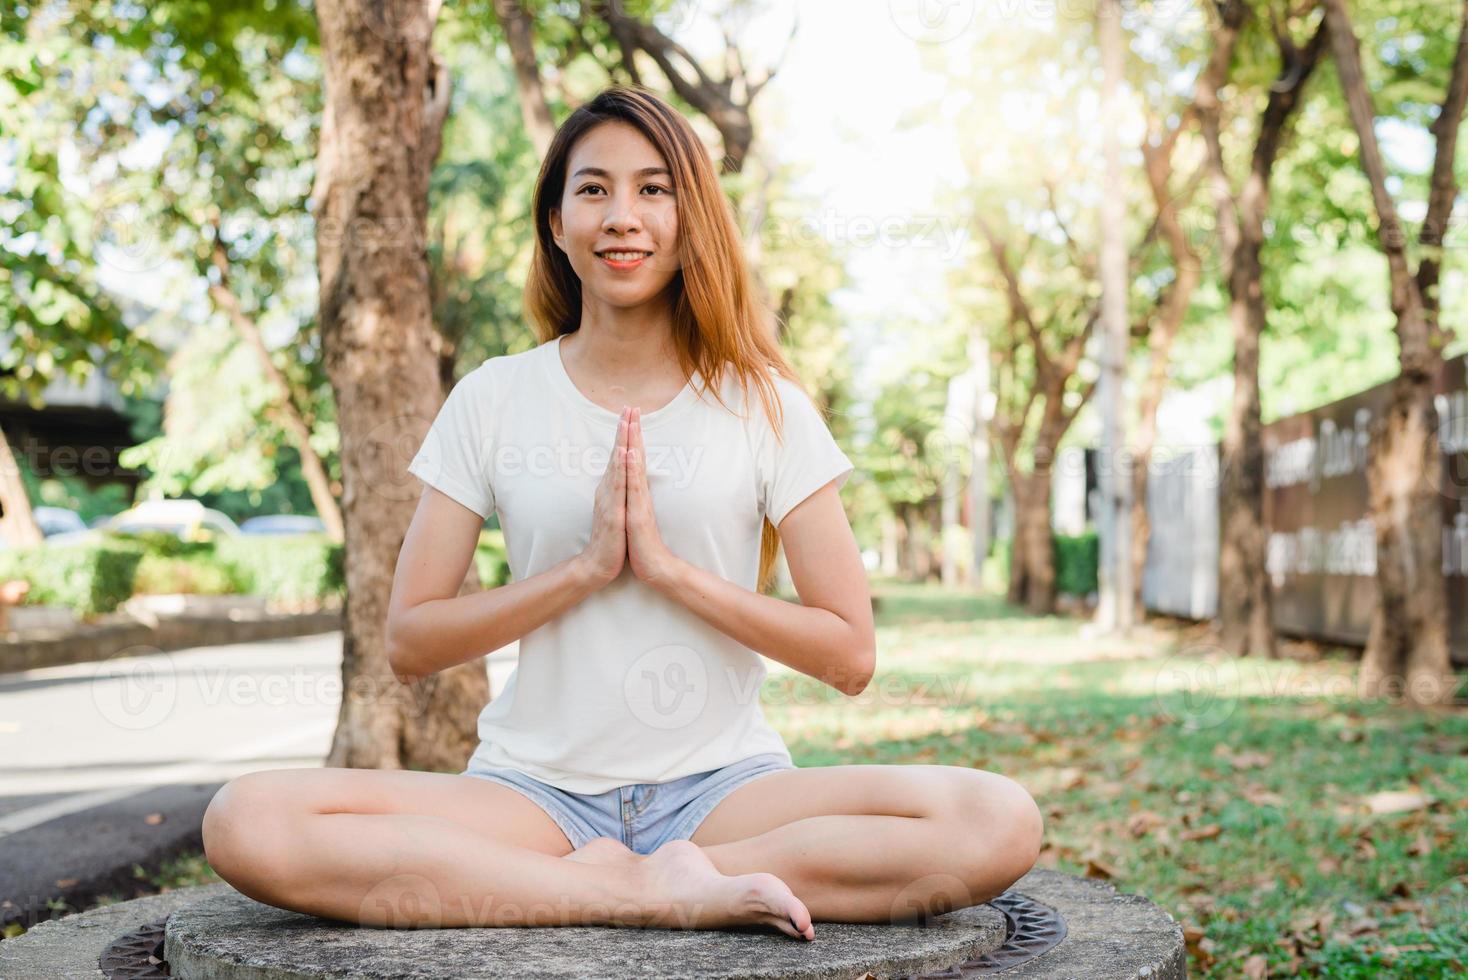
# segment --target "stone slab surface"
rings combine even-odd
[[[18,937],[0,942],[0,978],[7,980],[71,980],[104,977],[97,965],[102,952],[119,937],[170,914],[181,906],[233,890],[227,883],[218,883],[165,892],[51,920],[42,921]]]
[[[929,928],[819,923],[816,943],[801,943],[774,932],[647,930],[609,928],[405,930],[364,929],[276,909],[247,899],[225,883],[168,892],[42,923],[21,937],[0,943],[0,977],[10,980],[101,977],[97,959],[115,938],[169,915],[172,950],[165,952],[177,977],[322,977],[385,978],[522,976],[575,977],[825,977],[862,980],[869,969],[880,980],[937,971],[994,947],[1006,931],[1001,913],[987,905],[939,916]],[[1186,980],[1187,962],[1181,927],[1168,913],[1140,896],[1119,893],[1109,883],[1036,869],[1017,882],[1013,890],[1059,911],[1066,919],[1066,936],[1059,946],[995,976],[1031,980]],[[919,963],[934,950],[908,946],[909,960],[892,955],[898,944],[956,940],[962,948]],[[210,963],[186,963],[181,940],[189,929],[200,930],[189,953],[209,954]],[[267,956],[242,956],[238,944],[243,937],[263,946]],[[212,932],[227,928],[243,929],[231,940]]]
[[[765,927],[718,930],[643,929],[612,927],[369,929],[278,909],[231,891],[180,908],[169,917],[164,954],[175,976],[198,980],[276,980],[329,977],[368,980],[424,980],[520,977],[553,978],[615,977],[761,980],[860,980],[869,970],[879,978],[941,970],[1002,945],[1006,930],[1004,915],[986,904],[936,917],[928,927],[819,922],[815,942],[801,941]]]
[[[1011,889],[1058,910],[1065,919],[1067,932],[1061,944],[1037,957],[996,975],[1004,978],[1058,980],[1134,980],[1184,980],[1187,976],[1187,955],[1181,926],[1169,913],[1142,896],[1119,893],[1111,883],[1036,868],[1013,885]]]

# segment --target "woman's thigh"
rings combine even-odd
[[[442,817],[492,838],[554,856],[564,856],[572,851],[571,843],[550,816],[535,803],[509,786],[461,774],[431,772],[328,767],[267,770],[250,773],[232,779],[217,792],[208,809],[233,826],[266,825],[281,817],[336,813],[422,815]],[[210,816],[206,810],[206,835]]]
[[[709,846],[752,837],[800,819],[826,815],[861,814],[919,817],[971,812],[973,806],[982,806],[985,799],[1008,800],[1023,789],[1000,774],[958,766],[926,764],[856,764],[802,767],[769,773],[740,786],[717,804],[690,838],[696,845]]]

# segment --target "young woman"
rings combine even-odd
[[[479,717],[480,744],[464,773],[303,768],[245,774],[220,789],[203,820],[207,858],[222,877],[256,900],[317,915],[380,926],[625,925],[704,929],[760,923],[812,941],[815,921],[889,922],[942,913],[992,899],[1031,868],[1040,848],[1042,816],[1022,786],[999,774],[949,764],[797,766],[759,708],[765,656],[855,696],[875,671],[875,635],[865,569],[837,492],[853,469],[775,342],[769,314],[758,306],[733,216],[708,155],[685,117],[640,87],[613,87],[574,112],[559,130],[541,169],[535,196],[536,244],[525,303],[542,343],[522,353],[488,359],[456,383],[409,468],[427,484],[401,549],[386,623],[392,668],[403,681],[427,676],[519,640],[518,669]],[[499,512],[513,581],[482,593],[458,596],[483,521]],[[781,538],[799,604],[762,594]]]

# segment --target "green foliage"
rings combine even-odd
[[[1098,590],[1099,538],[1095,532],[1087,532],[1078,536],[1052,535],[1057,592],[1084,597]]]
[[[26,605],[51,605],[69,608],[82,617],[113,611],[132,594],[135,574],[143,553],[138,548],[120,547],[110,541],[103,541],[0,550],[0,580],[19,578],[27,580],[31,586],[26,598]]]
[[[343,594],[345,586],[343,562],[344,549],[324,534],[300,535],[243,535],[222,537],[214,545],[219,562],[231,570],[240,592],[265,596],[274,602],[292,605],[314,605],[327,597]]]
[[[1052,544],[1056,581],[1056,592],[1083,597],[1098,591],[1099,557],[1099,537],[1094,531],[1075,536],[1052,534]],[[1005,538],[993,541],[993,551],[986,563],[986,580],[1007,584],[1012,553],[1012,539]]]
[[[144,553],[136,571],[133,586],[133,595],[179,594],[214,595],[236,594],[240,591],[230,568],[211,553],[185,557],[165,557],[160,555]]]
[[[500,586],[509,582],[511,576],[506,547],[502,530],[496,529],[487,529],[481,531],[474,555],[476,570],[482,585],[487,589]]]
[[[1131,639],[1082,636],[1080,618],[1028,616],[999,599],[928,586],[881,587],[877,675],[863,694],[850,699],[795,671],[773,670],[761,694],[763,708],[801,766],[852,764],[946,764],[1000,773],[1025,785],[1046,816],[1041,866],[1077,875],[1110,873],[1117,890],[1150,898],[1207,941],[1190,944],[1189,975],[1212,979],[1244,977],[1249,958],[1263,957],[1269,976],[1442,978],[1462,976],[1468,847],[1468,812],[1455,804],[1468,793],[1468,717],[1360,701],[1353,695],[1357,655],[1330,650],[1319,661],[1213,659],[1158,630]],[[1419,788],[1432,805],[1406,812],[1375,815],[1364,802],[1379,792]]]

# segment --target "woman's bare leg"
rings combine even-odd
[[[859,765],[809,768],[767,776],[738,789],[718,805],[694,837],[719,872],[733,876],[763,869],[783,880],[806,905],[814,920],[872,923],[931,916],[985,902],[1000,894],[1033,867],[1041,845],[1044,821],[1028,792],[1005,776],[961,767]],[[900,806],[906,815],[859,811]]]
[[[204,817],[205,853],[215,870],[241,892],[266,904],[343,921],[388,928],[595,925],[683,928],[719,928],[739,924],[766,923],[794,936],[803,933],[790,919],[804,915],[804,907],[774,875],[761,872],[736,876],[671,873],[690,865],[690,855],[672,852],[659,858],[620,863],[569,860],[503,841],[442,816],[410,813],[305,812],[280,805],[279,784],[246,776],[232,781],[217,793]]]

